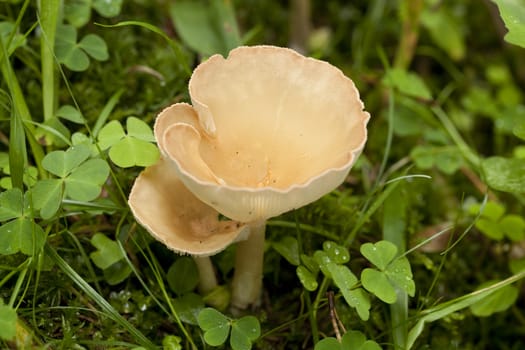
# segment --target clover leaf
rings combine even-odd
[[[95,9],[103,17],[109,18],[117,16],[121,11],[123,0],[76,0],[74,1],[66,1],[64,4],[64,16],[68,22],[78,28],[87,24],[91,17],[91,8]]]
[[[224,315],[218,311],[212,308],[205,308],[199,313],[198,320],[199,327],[204,331],[204,339],[206,343],[212,346],[218,346],[223,344],[226,340],[229,334],[230,330],[230,322],[228,318]]]
[[[348,349],[357,350],[381,350],[381,347],[375,341],[371,340],[367,340],[365,336],[362,332],[358,331],[349,331],[343,335],[340,342],[336,339],[332,337],[325,338],[318,342],[315,346],[314,350],[344,350]]]
[[[410,265],[406,257],[402,257],[396,258],[397,248],[393,243],[386,241],[380,241],[374,244],[370,243],[366,243],[361,246],[360,250],[364,257],[378,268],[367,268],[362,271],[361,276],[361,281],[365,289],[374,294],[383,301],[390,304],[394,303],[397,299],[395,287],[398,287],[406,291],[409,296],[415,296],[415,284],[413,280]]]
[[[201,329],[204,330],[204,339],[206,343],[212,346],[219,346],[225,343],[230,334],[230,345],[233,350],[250,350],[252,346],[252,342],[256,340],[260,335],[260,325],[258,319],[253,316],[245,316],[235,320],[230,319],[218,311],[212,308],[204,308],[199,314],[198,319],[198,323]]]
[[[260,326],[259,322],[257,318],[253,316],[245,316],[237,320],[232,321],[231,329],[230,344],[232,349],[239,350],[249,350],[252,346],[252,342],[256,340],[260,335]]]
[[[28,194],[24,195],[19,188],[14,188],[0,193],[0,222],[4,222],[0,227],[0,255],[7,255],[19,252],[28,255],[33,255],[33,253],[39,251],[43,246],[45,242],[45,234],[42,228],[34,222],[28,201]]]
[[[513,241],[518,242],[525,238],[525,219],[519,215],[511,214],[505,215],[506,210],[504,206],[495,202],[487,202],[483,208],[483,210],[475,224],[475,227],[486,236],[495,240],[500,240],[507,237]],[[468,207],[468,212],[473,215],[477,215],[481,211],[481,207],[479,204],[475,204]]]
[[[88,55],[97,60],[104,61],[108,59],[109,57],[107,46],[104,40],[96,34],[89,34],[84,37],[77,43],[77,32],[76,28],[70,25],[61,25],[57,30],[57,34],[55,46],[55,53],[59,62],[64,64],[68,68],[73,71],[85,71],[89,66],[90,61]]]
[[[362,288],[354,288],[357,284],[358,280],[348,267],[343,264],[349,261],[350,256],[347,248],[330,241],[326,241],[323,245],[323,251],[318,250],[314,254],[314,260],[317,264],[325,276],[332,279],[334,283],[339,289],[348,305],[356,309],[358,314],[362,320],[368,320],[369,316],[370,302],[368,294]],[[309,277],[305,273],[302,278]],[[312,282],[308,281],[313,286]]]
[[[155,140],[152,130],[145,122],[135,117],[129,117],[126,122],[127,134],[125,133],[123,128],[119,121],[114,120],[105,125],[100,131],[98,137],[99,147],[104,150],[109,148],[109,157],[117,166],[125,168],[135,166],[148,166],[156,163],[159,158],[159,152],[157,148],[153,143]]]
[[[109,167],[106,162],[100,159],[89,159],[91,151],[87,145],[81,144],[71,147],[65,151],[54,151],[46,155],[42,161],[42,165],[45,169],[59,178],[41,180],[37,182],[33,188],[33,198],[35,209],[40,210],[40,215],[45,219],[51,218],[58,210],[64,196],[79,201],[90,201],[99,196],[101,189],[109,174]]]

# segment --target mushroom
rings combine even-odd
[[[136,180],[129,198],[129,204],[138,221],[155,237],[177,252],[199,255],[211,255],[238,241],[232,290],[232,306],[244,309],[258,300],[261,291],[265,224],[268,219],[315,201],[341,184],[364,147],[367,136],[366,126],[369,119],[354,83],[335,67],[325,62],[303,56],[290,49],[269,46],[237,47],[226,58],[215,54],[195,69],[188,85],[192,104],[178,103],[167,108],[158,115],[155,125],[155,134],[162,156],[158,164],[146,169]],[[231,221],[218,221],[219,212]]]

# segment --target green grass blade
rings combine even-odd
[[[98,304],[101,309],[115,322],[120,326],[128,331],[135,339],[141,345],[148,349],[155,349],[156,347],[147,337],[130,323],[115,310],[111,304],[110,304],[75,271],[49,244],[45,244],[45,253],[53,260],[68,277],[72,279],[74,283],[94,301]]]
[[[52,118],[54,114],[56,97],[55,94],[55,78],[54,53],[54,44],[59,11],[60,11],[60,1],[56,0],[49,0],[45,1],[41,1],[40,12],[38,18],[42,34],[40,38],[41,52],[42,93],[44,121]]]
[[[398,249],[398,255],[403,254],[406,249],[406,220],[407,206],[403,197],[402,191],[403,187],[400,186],[395,189],[385,202],[383,208],[383,239],[394,243]],[[406,342],[408,330],[407,322],[408,316],[408,296],[406,292],[400,288],[396,287],[397,301],[390,305],[390,317],[393,341],[395,349],[404,349]]]
[[[443,318],[462,309],[466,308],[490,295],[498,290],[519,280],[525,277],[525,269],[520,272],[506,279],[482,289],[473,292],[443,303],[421,312],[422,317],[417,322],[413,328],[409,332],[407,342],[406,349],[411,349],[417,338],[423,331],[425,323],[429,323]]]
[[[23,192],[23,178],[25,166],[27,163],[27,155],[25,135],[23,124],[20,116],[17,112],[16,105],[11,105],[10,128],[9,157],[9,163],[12,186],[21,189]]]

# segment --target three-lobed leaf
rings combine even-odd
[[[135,117],[128,117],[126,123],[127,135],[119,121],[114,120],[105,125],[101,130],[98,137],[98,141],[100,148],[104,150],[110,148],[109,153],[109,157],[117,166],[125,168],[135,166],[148,166],[154,164],[160,156],[158,149],[153,143],[155,140],[152,130],[145,122]]]
[[[374,244],[370,243],[363,244],[360,249],[363,256],[376,266],[379,269],[369,268],[364,269],[361,274],[361,281],[365,289],[376,295],[380,299],[385,302],[391,304],[397,300],[397,296],[395,288],[396,286],[406,291],[408,295],[415,296],[415,287],[409,262],[406,257],[402,257],[396,258],[397,248],[393,243],[386,241],[380,241]]]
[[[59,62],[64,64],[68,68],[73,71],[85,71],[89,66],[90,61],[88,55],[97,60],[104,61],[109,57],[107,46],[104,40],[95,34],[88,34],[79,42],[77,42],[77,29],[71,25],[60,25],[57,29],[57,35],[55,45],[55,54]]]

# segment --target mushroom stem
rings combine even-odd
[[[250,225],[250,234],[247,240],[238,243],[236,249],[235,270],[232,285],[232,298],[231,303],[233,308],[243,309],[258,302],[262,289],[263,267],[265,232],[266,221],[262,221]]]
[[[204,257],[194,256],[193,258],[198,270],[199,276],[199,283],[198,288],[200,292],[205,295],[218,286],[218,282],[216,277],[215,270],[211,261],[210,257]]]

